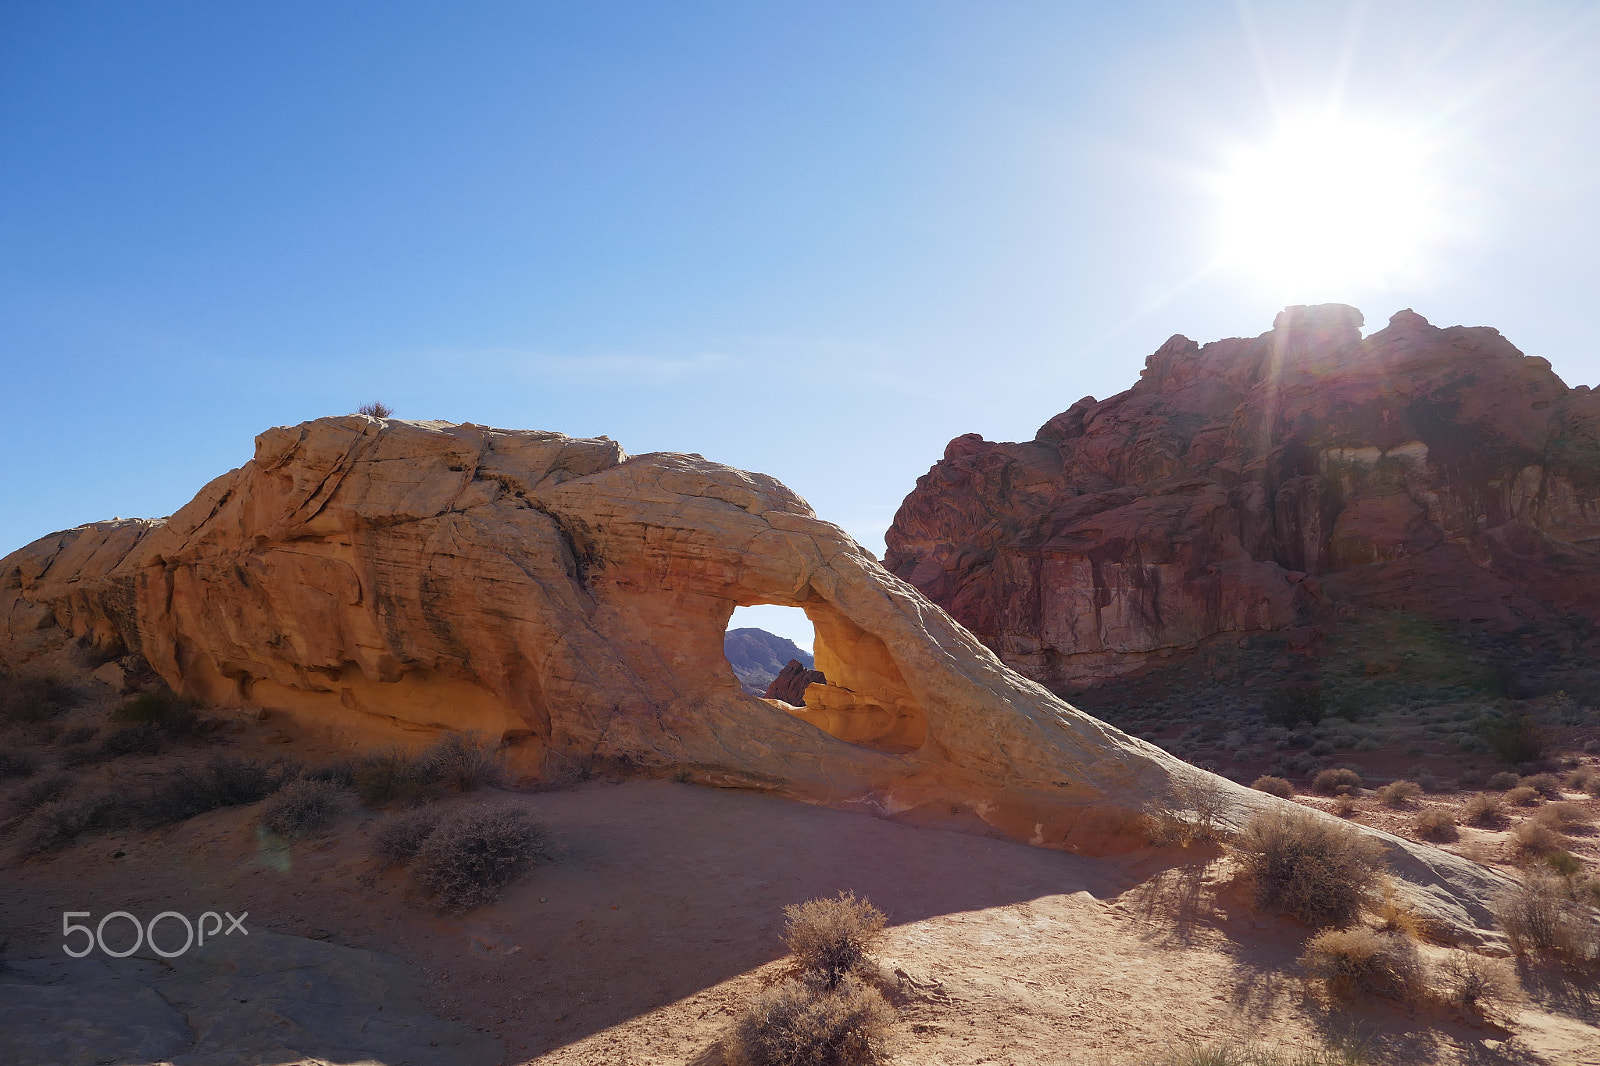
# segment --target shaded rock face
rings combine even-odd
[[[808,669],[813,663],[813,657],[788,639],[767,632],[758,628],[729,629],[724,641],[724,654],[743,690],[755,696],[767,696],[769,688],[784,670],[786,663],[798,660]]]
[[[1491,328],[1433,327],[1409,309],[1363,340],[1360,312],[1342,305],[1288,308],[1261,337],[1199,344],[1176,335],[1152,355],[1134,387],[1103,402],[1088,396],[1045,424],[1031,442],[1006,444],[959,436],[904,502],[887,536],[886,566],[937,602],[1016,670],[1060,692],[1136,670],[1156,657],[1221,634],[1287,629],[1299,636],[1350,606],[1396,610],[1431,620],[1509,629],[1575,613],[1600,619],[1600,398],[1585,386],[1569,389],[1542,358],[1525,356]]]
[[[1078,710],[1013,671],[950,617],[775,480],[678,453],[627,456],[610,440],[355,416],[324,419],[261,434],[252,462],[215,480],[169,520],[99,523],[48,536],[0,560],[0,668],[27,672],[75,642],[106,652],[138,653],[172,688],[214,704],[267,707],[356,745],[429,742],[441,728],[476,728],[507,739],[515,766],[546,779],[600,768],[762,790],[835,807],[1099,854],[1141,845],[1144,807],[1198,784],[1224,797],[1224,826],[1282,802],[1205,773]],[[802,607],[815,628],[815,666],[827,680],[805,688],[805,708],[793,709],[743,693],[722,655],[726,626],[737,605]],[[1433,849],[1385,836],[1398,877],[1413,884],[1418,906],[1456,928],[1488,927],[1485,900],[1505,879]]]
[[[811,669],[799,659],[791,659],[774,679],[764,693],[764,698],[781,700],[795,707],[805,707],[804,695],[807,688],[811,684],[826,685],[826,677],[822,672]]]

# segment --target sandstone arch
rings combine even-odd
[[[487,728],[514,740],[520,765],[532,774],[610,765],[717,785],[765,789],[817,803],[1009,836],[1033,844],[1101,853],[1139,846],[1143,806],[1189,782],[1203,781],[1229,797],[1228,822],[1281,802],[1210,776],[1077,710],[1006,667],[961,626],[775,480],[678,453],[626,456],[613,441],[473,426],[341,416],[262,433],[252,462],[215,480],[167,521],[100,523],[50,535],[0,560],[0,663],[23,670],[74,638],[139,652],[174,688],[220,703],[252,701],[299,717],[357,743],[426,736],[443,726]],[[799,605],[815,622],[829,684],[818,696],[818,725],[743,693],[721,664],[721,639],[735,604]],[[1384,837],[1420,907],[1465,931],[1486,924],[1485,898],[1505,880],[1433,848]]]

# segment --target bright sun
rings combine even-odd
[[[1426,148],[1421,138],[1396,127],[1331,118],[1284,124],[1270,143],[1238,152],[1219,184],[1224,260],[1275,289],[1310,299],[1333,299],[1352,287],[1400,280],[1419,271],[1437,207],[1437,192],[1429,175]]]

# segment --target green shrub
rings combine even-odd
[[[1254,816],[1236,842],[1242,867],[1253,882],[1260,906],[1282,910],[1313,926],[1345,924],[1354,919],[1372,899],[1385,865],[1380,842],[1336,821],[1305,811],[1266,811]]]
[[[1382,996],[1409,1002],[1417,999],[1424,988],[1422,963],[1414,942],[1404,935],[1379,933],[1363,926],[1328,930],[1311,939],[1301,959],[1302,964],[1313,977],[1324,981],[1331,992],[1341,997]]]
[[[1270,775],[1263,775],[1255,780],[1250,787],[1254,789],[1281,798],[1287,799],[1294,795],[1294,790],[1292,784],[1284,778]]]
[[[324,828],[332,823],[340,811],[340,797],[338,787],[328,782],[302,778],[287,783],[275,794],[262,813],[262,825],[271,831],[285,837],[298,838]]]
[[[1271,722],[1290,728],[1303,721],[1313,724],[1319,723],[1325,712],[1325,700],[1321,688],[1314,686],[1286,686],[1270,691],[1263,701],[1263,715]]]
[[[216,809],[254,803],[277,791],[286,781],[285,771],[255,761],[227,756],[216,756],[200,769],[187,768],[180,770],[170,782],[145,798],[140,806],[144,820],[157,825],[179,822]]]
[[[422,808],[390,819],[379,829],[374,840],[373,850],[378,857],[391,864],[410,861],[438,826],[443,816],[443,812],[430,808]]]
[[[1313,781],[1314,790],[1327,794],[1346,792],[1361,787],[1362,779],[1356,772],[1347,768],[1331,768],[1318,772]]]
[[[1423,790],[1420,785],[1411,781],[1399,780],[1383,786],[1376,790],[1377,797],[1385,806],[1398,809],[1412,805],[1422,794]]]
[[[847,974],[831,989],[790,980],[761,992],[736,1023],[724,1049],[727,1066],[872,1066],[886,1061],[885,1036],[896,1015],[877,990]]]
[[[841,892],[835,899],[817,899],[787,906],[784,913],[786,917],[785,942],[803,972],[812,975],[826,987],[833,988],[847,975],[866,965],[870,948],[881,936],[887,920],[883,912],[864,899],[857,899],[853,892]]]
[[[549,854],[545,831],[520,810],[475,805],[446,814],[420,844],[412,860],[412,870],[419,884],[447,911],[457,914],[498,900],[506,886],[527,871],[538,859]]]

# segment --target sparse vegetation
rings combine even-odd
[[[1557,801],[1544,805],[1532,816],[1534,821],[1554,829],[1562,831],[1593,823],[1593,817],[1585,808],[1576,803],[1568,801]]]
[[[111,713],[110,721],[129,726],[149,726],[168,736],[192,735],[200,727],[199,702],[177,696],[168,690],[139,692]]]
[[[46,804],[64,797],[71,791],[75,783],[75,779],[72,775],[58,772],[29,782],[13,800],[13,809],[19,813],[31,812]]]
[[[1250,786],[1254,789],[1279,798],[1288,799],[1294,795],[1294,789],[1291,783],[1285,778],[1269,775],[1264,775],[1257,778]]]
[[[1526,860],[1544,855],[1560,847],[1561,841],[1560,835],[1545,825],[1534,819],[1528,819],[1515,826],[1511,832],[1512,843],[1520,858]]]
[[[373,418],[384,419],[391,417],[394,409],[378,400],[361,405],[356,412]]]
[[[828,988],[834,988],[846,975],[857,971],[867,964],[869,948],[881,937],[886,921],[885,914],[867,901],[856,897],[853,892],[841,892],[836,899],[818,899],[785,907],[785,941],[800,968]]]
[[[1406,1001],[1417,999],[1424,988],[1422,963],[1414,942],[1404,935],[1377,932],[1361,925],[1352,928],[1326,930],[1312,939],[1301,959],[1302,964],[1312,976],[1324,981],[1329,990],[1339,997],[1380,996]]]
[[[1560,780],[1554,774],[1542,773],[1522,778],[1520,785],[1533,788],[1548,799],[1560,799],[1562,795]]]
[[[1421,811],[1413,821],[1413,830],[1422,839],[1434,842],[1449,842],[1457,840],[1460,836],[1455,818],[1449,811],[1436,807]]]
[[[1350,921],[1371,901],[1384,867],[1381,843],[1354,829],[1309,812],[1271,811],[1255,815],[1236,842],[1242,865],[1253,882],[1258,902],[1263,906],[1284,911],[1313,926],[1341,925]]]
[[[1537,789],[1527,786],[1519,786],[1506,791],[1504,798],[1504,802],[1509,805],[1518,806],[1535,806],[1541,802],[1541,795]]]
[[[1553,877],[1530,874],[1519,888],[1497,896],[1492,903],[1492,909],[1514,952],[1520,957],[1532,955],[1550,955],[1572,963],[1593,962],[1600,951],[1600,931],[1597,927],[1592,909],[1573,898],[1567,885]]]
[[[1347,768],[1331,768],[1319,772],[1313,780],[1313,790],[1326,794],[1334,794],[1350,791],[1361,787],[1362,779],[1356,772]]]
[[[1503,819],[1501,800],[1496,796],[1479,792],[1470,797],[1461,805],[1458,815],[1459,820],[1466,824],[1479,827],[1491,827],[1500,823]]]
[[[78,698],[75,692],[61,680],[52,677],[17,678],[0,685],[0,725],[16,723],[39,723],[57,717],[77,703]]]
[[[350,771],[351,781],[363,803],[373,807],[393,803],[412,805],[433,798],[436,792],[436,781],[431,768],[426,761],[402,749],[394,748],[371,753],[355,762]]]
[[[523,812],[514,808],[497,808],[477,804],[444,815],[417,848],[410,863],[419,884],[447,911],[458,914],[498,900],[506,887],[550,851],[545,832]]]
[[[340,810],[338,787],[329,782],[300,778],[283,786],[262,811],[261,824],[271,831],[285,837],[299,838],[326,827],[333,822]]]
[[[1397,809],[1402,809],[1412,805],[1422,796],[1423,788],[1415,782],[1403,780],[1397,780],[1376,790],[1377,797],[1384,806]]]
[[[1490,776],[1485,787],[1491,790],[1500,791],[1505,791],[1515,788],[1520,782],[1520,776],[1510,771],[1501,771]]]
[[[728,1066],[870,1066],[885,1061],[885,1036],[896,1015],[877,989],[847,974],[831,989],[822,989],[797,980],[788,980],[759,994],[736,1023],[726,1043],[725,1060]]]
[[[500,744],[488,740],[479,730],[461,732],[453,731],[444,734],[422,754],[420,761],[425,775],[460,792],[470,792],[477,788],[499,784],[504,774],[503,749]]]
[[[375,837],[373,849],[376,855],[389,864],[408,862],[414,857],[426,839],[434,832],[443,816],[442,812],[432,808],[422,808],[392,818],[381,827]]]
[[[1452,953],[1440,966],[1439,970],[1444,979],[1443,997],[1450,1005],[1481,1015],[1497,1010],[1503,1011],[1517,1004],[1524,998],[1513,969],[1503,961],[1463,952]]]
[[[80,749],[82,756],[79,762],[88,761],[98,757],[115,758],[139,754],[158,754],[163,748],[164,734],[160,728],[150,723],[141,723],[114,730],[103,739],[98,753],[90,749]]]
[[[140,811],[146,821],[158,825],[181,821],[220,808],[257,802],[278,790],[286,780],[282,770],[255,761],[228,756],[215,756],[203,768],[184,768],[166,785],[145,798],[140,805]]]
[[[38,808],[30,830],[22,846],[22,853],[31,855],[61,849],[71,844],[80,836],[90,831],[111,828],[126,823],[126,810],[111,792],[98,792],[81,797],[62,799],[46,803]]]
[[[1221,819],[1233,802],[1226,789],[1213,779],[1199,778],[1173,784],[1164,798],[1147,817],[1146,834],[1151,843],[1159,846],[1176,844],[1187,847],[1195,843],[1219,840],[1221,833]]]

